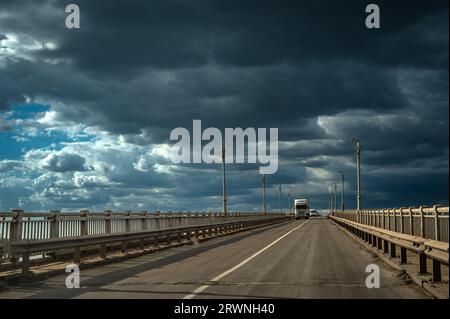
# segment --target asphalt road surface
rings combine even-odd
[[[330,221],[324,218],[313,218],[308,221],[295,221],[252,230],[209,240],[201,243],[173,248],[120,262],[81,271],[81,289],[69,289],[65,287],[65,276],[59,276],[25,285],[7,287],[6,291],[0,293],[0,298],[259,298],[429,298],[418,287],[405,281],[396,271],[388,267],[374,255],[364,250]],[[367,274],[365,270],[368,264],[377,264],[380,269],[380,288],[368,289],[365,284]]]

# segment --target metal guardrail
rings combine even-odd
[[[397,258],[397,246],[400,246],[400,264],[407,264],[407,251],[411,251],[417,254],[419,259],[419,274],[423,275],[427,274],[427,258],[432,258],[432,276],[433,282],[442,282],[441,267],[441,263],[449,266],[449,244],[444,242],[427,239],[420,237],[396,232],[355,222],[350,220],[330,215],[329,218],[358,237],[381,250],[385,253],[390,253],[391,258]]]
[[[265,215],[261,213],[230,213],[226,215],[222,213],[202,212],[149,212],[145,211],[139,212],[114,212],[110,211],[100,212],[90,212],[85,210],[75,213],[54,211],[48,212],[24,212],[20,210],[14,210],[10,212],[0,212],[0,262],[16,258],[11,253],[11,243],[23,239],[38,240],[79,236],[142,231],[147,230],[156,230],[175,227],[195,226],[220,222],[272,217],[280,215],[271,213]]]
[[[337,211],[333,213],[334,216],[346,219],[363,224],[373,226],[384,229],[406,234],[449,243],[449,207],[436,205],[432,207],[413,207],[401,208],[379,209],[355,211]]]
[[[161,229],[157,230],[95,235],[87,235],[74,237],[36,240],[22,240],[11,243],[11,248],[14,256],[21,257],[21,262],[22,274],[28,273],[30,269],[30,255],[38,253],[53,252],[61,250],[73,249],[73,259],[75,263],[80,263],[81,259],[81,248],[86,247],[99,246],[100,258],[106,258],[106,248],[108,244],[121,243],[121,251],[125,253],[130,243],[134,242],[138,242],[140,249],[144,249],[148,239],[152,239],[151,244],[157,246],[163,237],[168,243],[175,238],[178,242],[184,239],[190,240],[192,236],[198,237],[201,233],[202,236],[217,234],[263,226],[290,220],[291,216],[280,216],[244,220],[183,227]]]

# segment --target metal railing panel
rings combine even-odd
[[[275,216],[281,216],[277,213],[229,213],[227,217],[223,213],[205,212],[148,212],[144,211],[138,212],[113,212],[109,211],[101,212],[91,212],[84,210],[74,213],[57,211],[45,212],[24,212],[20,210],[14,210],[10,212],[0,212],[0,263],[15,258],[10,252],[11,243],[20,240],[37,240],[57,238],[63,238],[90,235],[112,234],[128,232],[136,232],[146,230],[157,230],[171,228],[206,225],[214,223],[271,218]]]
[[[422,237],[427,239],[440,241],[449,242],[449,207],[436,205],[432,207],[420,207],[398,208],[370,210],[362,210],[358,212],[354,211],[336,211],[332,214],[337,217],[367,225],[374,226],[384,229],[410,235]]]

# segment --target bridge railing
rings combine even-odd
[[[262,219],[280,216],[276,213],[266,213],[268,214],[249,212],[229,213],[225,216],[223,213],[211,212],[149,212],[145,211],[137,212],[114,212],[110,211],[100,212],[91,212],[84,210],[76,213],[55,211],[47,212],[26,212],[19,210],[14,210],[10,212],[0,212],[0,263],[15,258],[11,253],[11,243],[21,240],[39,240],[94,235],[121,233],[129,233],[139,231],[150,231],[171,228],[205,225],[216,223],[255,219]]]
[[[417,207],[378,209],[373,209],[357,211],[336,211],[333,215],[337,217],[342,218],[363,224],[397,232],[400,233],[449,243],[449,207],[436,205],[432,207]]]
[[[181,226],[167,228],[163,228],[156,230],[145,230],[95,235],[85,235],[81,236],[49,239],[27,240],[19,240],[11,243],[12,255],[17,258],[16,264],[21,264],[22,273],[28,273],[30,268],[30,256],[37,254],[53,253],[64,251],[72,251],[73,261],[78,264],[81,262],[81,257],[83,252],[80,248],[86,248],[92,256],[92,250],[96,250],[102,259],[106,258],[107,247],[112,248],[112,245],[119,244],[121,252],[125,253],[128,247],[133,245],[144,251],[147,244],[158,247],[162,240],[169,244],[174,240],[180,242],[184,239],[189,241],[193,235],[198,239],[200,235],[203,237],[268,225],[290,220],[292,218],[284,214],[271,214],[262,216],[254,216],[251,218],[242,218],[238,220],[200,224],[199,225]]]
[[[442,282],[441,263],[449,267],[449,243],[428,239],[422,237],[405,234],[360,223],[347,219],[334,216],[328,216],[332,220],[372,246],[382,251],[386,254],[390,254],[391,259],[400,257],[400,264],[408,264],[408,256],[407,251],[417,254],[419,260],[418,265],[418,275],[428,275],[427,258],[432,260],[432,278],[433,282]],[[400,247],[400,252],[396,249]]]

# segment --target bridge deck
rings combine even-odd
[[[362,249],[327,219],[312,219],[297,229],[304,221],[299,221],[252,230],[214,239],[198,244],[179,247],[96,268],[81,271],[81,289],[67,289],[64,284],[66,276],[57,276],[47,280],[19,286],[9,287],[0,295],[1,298],[183,298],[187,296],[197,298],[387,298],[429,298],[421,290],[397,276],[397,272],[385,265],[378,258]],[[378,264],[381,272],[381,289],[369,289],[365,287],[366,266],[372,263]],[[294,230],[270,247],[266,247],[292,230]]]

